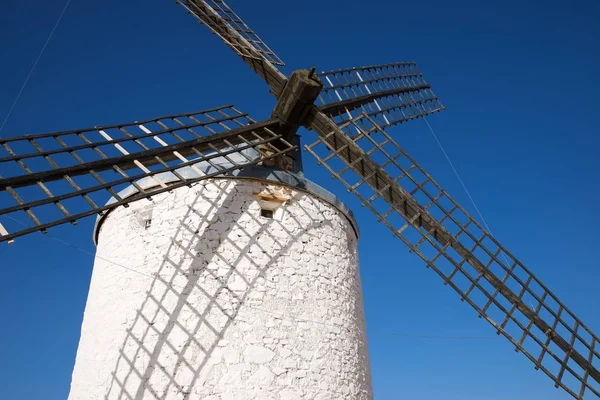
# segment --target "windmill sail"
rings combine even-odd
[[[434,113],[445,109],[413,61],[388,64],[336,70],[317,74],[324,85],[318,100],[322,112],[334,119],[336,123],[340,124],[365,112],[383,128],[387,127],[425,115]]]
[[[600,343],[598,337],[519,261],[510,253],[437,184],[369,115],[364,114],[345,122],[339,128],[321,112],[314,117],[312,128],[318,132],[320,139],[305,148],[355,195],[400,239],[431,268],[469,304],[501,334],[506,338],[539,369],[543,371],[560,387],[577,399],[583,399],[586,392],[600,396]]]
[[[78,219],[95,214],[102,214],[106,210],[204,179],[261,163],[291,152],[296,148],[271,130],[279,124],[276,120],[256,123],[245,114],[230,106],[186,114],[180,114],[123,124],[60,132],[0,139],[0,216],[7,225],[0,225],[0,241],[9,241],[19,236],[69,222],[76,223]],[[25,227],[13,223],[26,215],[34,225]],[[119,191],[132,185],[136,192],[122,198]],[[145,184],[138,183],[143,179],[147,180]],[[112,195],[112,202],[106,203]]]
[[[270,87],[273,94],[278,95],[285,85],[287,78],[274,65],[284,65],[282,61],[234,11],[222,0],[175,0],[178,4],[182,5],[185,9],[218,36],[256,72]]]
[[[207,0],[206,3],[232,28],[251,44],[262,57],[273,64],[282,66],[286,65],[284,63],[256,33],[222,0]],[[201,9],[196,1],[187,1],[187,6]],[[248,57],[252,57],[252,54],[248,53]],[[240,52],[245,51],[242,48]]]

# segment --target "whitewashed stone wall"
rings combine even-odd
[[[123,399],[232,399],[280,400],[309,399],[372,399],[372,392],[356,246],[357,238],[349,221],[339,210],[314,196],[285,187],[248,180],[217,179],[186,187],[114,210],[107,216],[100,229],[97,252],[69,396],[70,400]],[[261,205],[275,209],[273,219],[261,217]]]

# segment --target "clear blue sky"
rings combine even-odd
[[[596,210],[600,193],[599,122],[600,3],[593,1],[382,1],[331,0],[318,2],[270,0],[228,1],[288,64],[285,71],[316,65],[319,70],[415,59],[448,109],[429,119],[497,238],[533,270],[593,330],[600,333],[600,262],[598,250],[600,216]],[[232,103],[258,119],[268,116],[274,103],[264,84],[231,51],[170,0],[96,1],[73,0],[1,136],[9,136],[126,121]],[[373,380],[376,399],[446,400],[569,399],[482,320],[381,225],[345,193],[339,191],[341,199],[355,210],[362,234],[360,252]],[[93,257],[37,233],[0,248],[0,302],[2,313],[0,332],[0,399],[66,399],[92,265]],[[64,0],[3,1],[0,5],[0,118],[4,118],[63,6]],[[422,120],[417,120],[390,131],[433,176],[469,210],[473,209]],[[55,228],[51,233],[93,253],[91,218],[74,227]],[[309,178],[331,188],[332,180],[306,159]],[[478,340],[429,339],[422,336],[458,336],[485,337]]]

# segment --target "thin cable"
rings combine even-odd
[[[5,118],[0,126],[0,133],[1,133],[20,98],[26,86],[45,50],[54,34],[66,11],[71,1],[72,0],[67,0],[67,1],[59,17],[49,35],[39,54],[35,61],[17,95]]]
[[[431,133],[434,138],[447,161],[461,185],[464,190],[477,213],[480,219],[491,236],[494,236],[490,228],[470,193],[446,151],[438,137],[425,116],[423,116],[423,119],[427,125]],[[508,260],[504,252],[502,251],[502,255],[504,259],[508,267],[509,265]]]
[[[395,332],[376,330],[371,330],[371,332],[382,334],[409,338],[426,339],[459,340],[484,340],[493,338],[495,336],[486,336],[480,337],[474,336],[470,337],[466,336],[442,336],[415,334],[408,334],[399,332]],[[48,236],[62,244],[68,246],[86,254],[127,270],[152,279],[156,278],[156,276],[128,267],[114,261],[105,258],[71,243],[47,233],[43,236]],[[245,304],[244,307],[259,311],[297,322],[309,322],[320,325],[325,326],[340,328],[340,325],[333,324],[321,321],[292,317],[285,314],[255,307]],[[3,215],[7,218],[24,226],[28,226],[27,224],[9,215]],[[169,284],[172,287],[185,288],[185,285]]]
[[[120,267],[129,271],[145,276],[149,278],[155,278],[155,276],[142,272],[107,259],[95,254],[88,250],[82,248],[69,242],[59,238],[47,232],[44,236],[49,237],[64,245],[68,246],[79,251],[107,262]],[[27,224],[9,215],[3,215],[2,217],[9,219],[23,226],[30,227]]]

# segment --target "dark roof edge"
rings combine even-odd
[[[359,236],[359,229],[352,211],[336,196],[324,188],[305,178],[302,173],[294,173],[273,168],[258,166],[251,166],[240,170],[236,170],[227,174],[216,176],[209,179],[245,179],[254,180],[284,185],[294,189],[309,193],[332,205],[342,213],[349,221],[358,239]],[[93,231],[93,241],[97,246],[98,235],[104,219],[112,210],[108,210],[103,216],[98,216],[95,223]],[[144,189],[149,189],[158,185],[157,180],[151,177],[146,177],[136,182],[136,184]],[[177,170],[178,174],[191,179],[199,177],[196,168],[185,167]],[[174,174],[168,172],[156,174],[156,177],[162,182],[166,184],[180,180]],[[119,197],[126,198],[139,192],[132,184],[118,193]],[[217,171],[213,166],[206,168],[202,168],[204,173],[209,173]],[[115,202],[115,198],[111,198],[107,203],[108,204]]]

